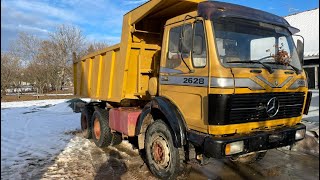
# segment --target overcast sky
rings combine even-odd
[[[148,0],[59,0],[1,0],[1,51],[7,50],[9,42],[16,39],[18,32],[25,32],[33,34],[41,38],[46,38],[48,33],[54,31],[55,26],[62,24],[72,24],[77,26],[81,29],[89,41],[102,41],[111,44],[119,43],[120,39],[122,22],[122,18],[125,13],[147,1]],[[223,1],[248,6],[283,16],[320,7],[319,6],[319,0],[254,0],[220,0]]]

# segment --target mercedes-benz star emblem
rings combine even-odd
[[[279,109],[279,103],[277,98],[275,97],[271,98],[268,102],[266,107],[266,111],[269,117],[273,117],[278,113]]]

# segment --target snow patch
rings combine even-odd
[[[79,129],[80,127],[79,118],[80,120],[80,114],[72,113],[72,109],[68,105],[65,99],[58,99],[56,100],[42,100],[18,102],[7,102],[1,103],[1,179],[32,179],[37,174],[41,172],[40,166],[50,161],[50,158],[56,156],[66,145],[72,136],[64,134],[65,131]]]

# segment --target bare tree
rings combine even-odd
[[[46,40],[42,40],[30,34],[24,33],[20,33],[16,42],[11,45],[11,50],[14,54],[18,56],[23,60],[25,67],[21,71],[24,75],[22,80],[30,83],[42,93],[46,90],[50,90],[56,87],[57,83],[59,67],[61,66],[59,52],[56,45],[51,41]]]
[[[59,51],[56,50],[57,46],[51,41],[43,41],[39,50],[37,58],[36,58],[38,62],[42,64],[42,68],[46,70],[45,79],[46,77],[47,89],[50,90],[57,90],[59,85],[59,80],[60,70],[61,68]]]
[[[23,76],[19,76],[19,80],[33,84],[36,87],[43,89],[42,84],[44,84],[43,79],[44,78],[42,70],[45,68],[40,65],[42,64],[37,61],[39,54],[39,53],[41,46],[42,40],[35,36],[31,34],[29,34],[25,32],[20,32],[16,41],[10,44],[10,49],[9,47],[11,54],[12,54],[20,59],[23,64],[23,65],[20,70],[20,75],[23,74]]]
[[[74,26],[70,25],[62,25],[57,28],[55,32],[50,34],[50,37],[56,48],[56,52],[59,56],[60,64],[60,74],[61,78],[59,78],[59,82],[61,90],[67,78],[72,78],[72,66],[73,52],[79,53],[83,47],[85,38],[82,33],[80,29]]]
[[[15,57],[19,57],[24,62],[24,66],[17,75],[23,73],[24,80],[34,85],[42,93],[46,90],[54,90],[61,89],[67,80],[72,82],[72,65],[73,53],[77,54],[76,58],[79,58],[91,52],[103,49],[107,47],[107,43],[99,42],[85,43],[85,38],[80,29],[72,25],[61,25],[53,32],[48,34],[49,38],[45,40],[40,39],[35,36],[23,32],[19,33],[18,39],[11,47],[13,53]],[[5,69],[8,65],[1,63],[1,69]],[[7,78],[10,83],[14,81]],[[3,81],[4,76],[2,76],[0,81]],[[9,57],[3,57],[1,53],[1,59]],[[3,83],[8,85],[8,82]],[[21,77],[17,76],[21,79]]]
[[[14,42],[10,44],[10,52],[14,54],[15,56],[19,56],[23,61],[28,62],[32,61],[37,56],[42,40],[35,36],[31,34],[29,34],[25,32],[19,32],[18,37],[18,39]]]
[[[39,62],[33,61],[30,63],[29,63],[27,67],[26,67],[24,72],[25,72],[24,76],[28,78],[33,84],[34,82],[33,86],[38,89],[40,94],[42,94],[44,89],[45,83],[46,85],[45,78],[45,71],[43,67]]]
[[[7,89],[18,83],[18,77],[20,76],[19,71],[20,73],[20,62],[19,58],[8,52],[9,53],[5,53],[1,52],[1,94],[4,95],[6,94],[6,89]]]

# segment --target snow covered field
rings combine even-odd
[[[64,166],[70,166],[69,162],[74,160],[73,167],[68,176],[72,179],[79,173],[79,168],[87,169],[80,177],[87,179],[93,179],[95,172],[99,171],[98,165],[94,165],[102,160],[111,162],[111,165],[106,167],[103,170],[105,177],[119,173],[119,177],[125,177],[129,178],[134,175],[139,179],[144,178],[153,179],[145,166],[143,171],[137,167],[144,164],[138,153],[130,149],[130,145],[125,142],[116,148],[112,147],[105,150],[100,150],[90,141],[68,133],[80,128],[80,113],[74,113],[70,107],[67,99],[59,99],[57,100],[44,100],[17,102],[9,102],[1,103],[1,179],[41,179],[39,178],[50,179],[55,178],[59,179],[63,176],[57,176],[57,174],[50,175],[50,171],[58,172],[59,171],[66,173],[67,169],[61,169],[60,165],[64,163]],[[304,116],[303,120],[309,130],[319,131],[319,91],[314,91],[312,102],[308,115]],[[110,158],[112,152],[116,154],[117,158]],[[102,153],[107,151],[111,154]],[[95,158],[95,154],[100,155]],[[125,159],[119,158],[120,157],[125,157]],[[127,174],[123,175],[127,170]],[[89,162],[92,164],[85,164]],[[139,171],[140,174],[135,173]]]
[[[80,125],[79,121],[80,117],[79,113],[73,113],[65,99],[60,99],[58,100],[43,100],[35,101],[13,102],[1,103],[1,179],[27,179],[38,173],[39,169],[38,167],[46,163],[63,149],[72,137],[63,133],[72,130],[79,129]]]

